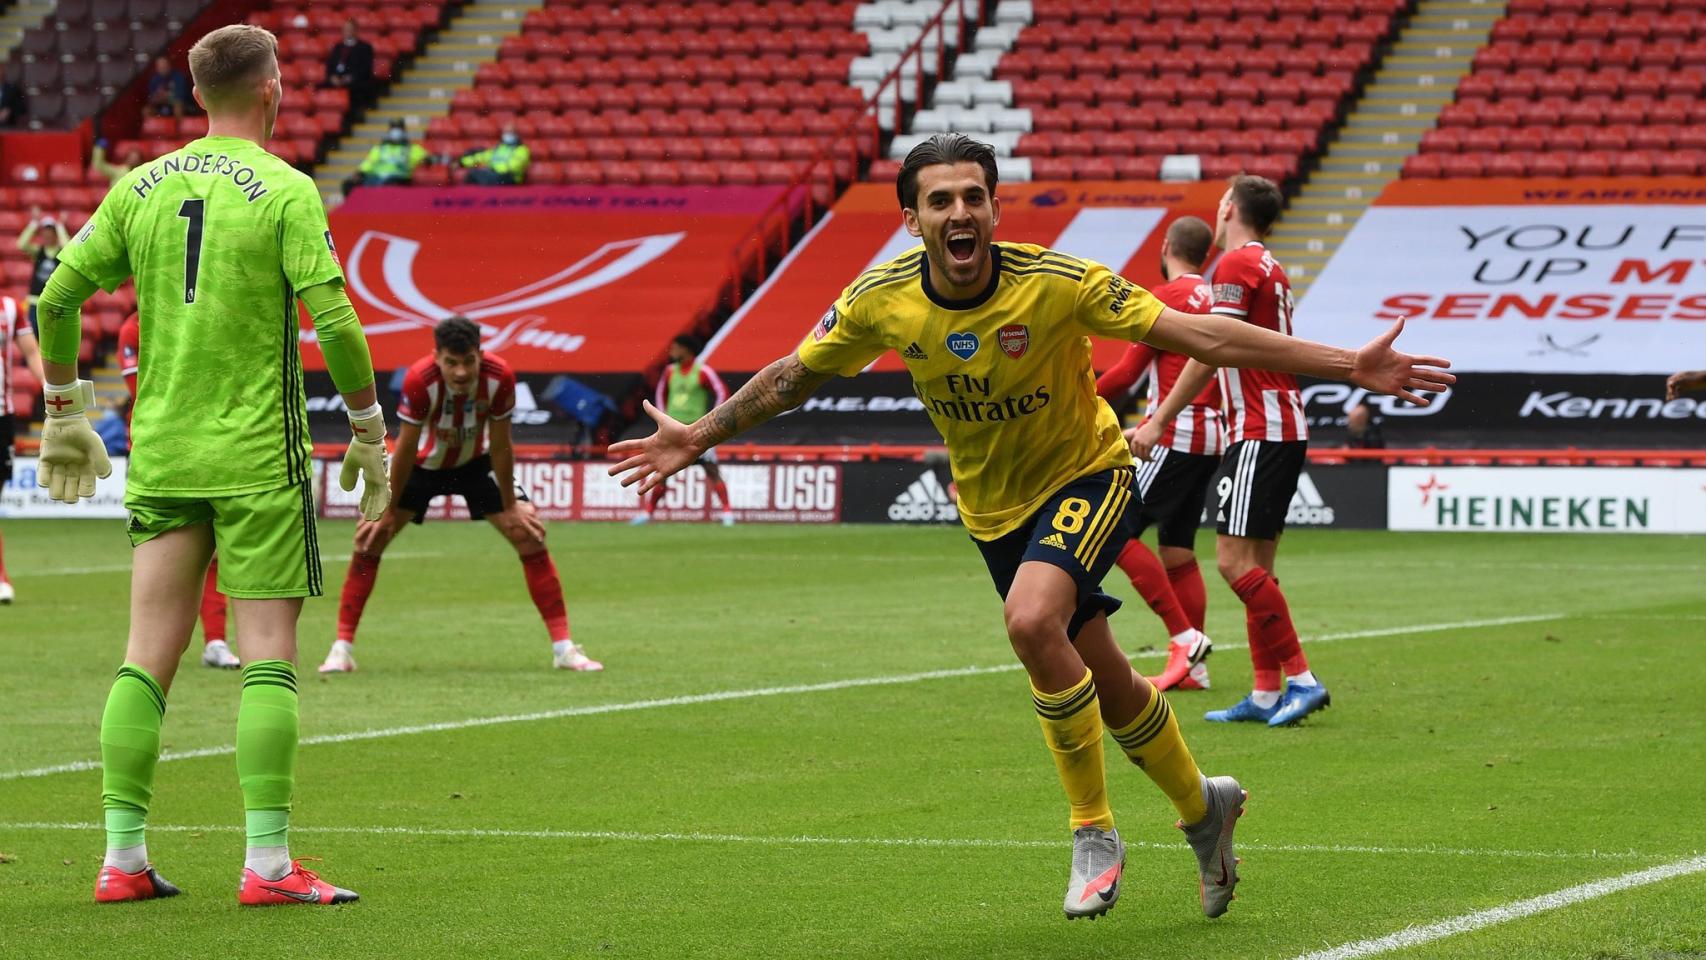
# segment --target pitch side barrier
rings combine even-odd
[[[1392,449],[1379,451],[1319,448],[1312,451],[1288,510],[1288,528],[1309,528],[1542,532],[1706,533],[1706,451],[1489,450]],[[766,447],[730,444],[719,450],[736,520],[743,523],[839,523],[958,524],[951,479],[943,452],[935,447]],[[530,446],[517,449],[516,481],[546,520],[625,521],[641,510],[637,496],[608,474],[609,462],[600,448]],[[14,479],[0,491],[0,516],[122,519],[125,459],[115,457],[113,478],[102,482],[97,499],[72,506],[52,502],[36,484],[36,461],[28,456],[17,460]],[[656,517],[679,523],[717,520],[702,470],[690,469],[670,479]],[[336,480],[342,445],[326,445],[316,449],[314,483],[323,518],[355,518],[358,498],[339,489]],[[467,517],[461,501],[441,499],[430,509],[437,518]]]

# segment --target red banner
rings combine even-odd
[[[639,370],[707,307],[726,277],[730,253],[780,193],[781,187],[596,187],[529,187],[426,189],[370,188],[359,190],[329,218],[352,300],[363,323],[378,371],[404,367],[432,349],[431,326],[444,317],[459,312],[482,324],[486,349],[503,355],[518,371],[597,373]],[[310,369],[325,369],[319,351],[307,348],[303,358]]]
[[[729,463],[720,466],[737,522],[833,523],[841,519],[843,499],[843,466],[838,463]],[[515,465],[516,480],[545,520],[626,521],[642,511],[635,489],[622,487],[619,478],[608,476],[608,462],[518,461]],[[691,468],[668,479],[666,494],[655,515],[661,520],[686,521],[719,520],[722,512],[713,508],[704,470]],[[345,493],[334,480],[337,465],[332,461],[316,461],[316,481],[322,518],[353,519],[358,516],[359,493]],[[435,501],[428,512],[429,519],[468,519],[466,505],[458,498],[444,497]]]
[[[792,350],[843,289],[865,269],[890,259],[920,242],[905,233],[893,186],[884,184],[859,184],[852,187],[713,340],[705,355],[716,366],[727,371],[755,371]],[[1166,225],[1179,216],[1195,215],[1211,221],[1226,185],[1218,183],[1079,182],[1000,184],[1001,219],[996,231],[997,240],[1036,243],[1110,266],[1138,284],[1159,285],[1159,252]],[[1105,343],[1097,346],[1096,361],[1099,370],[1115,362],[1125,345]],[[890,354],[877,361],[875,370],[903,370],[899,357]]]

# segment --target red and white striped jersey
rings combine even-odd
[[[1118,364],[1097,380],[1098,395],[1108,398],[1123,394],[1146,370],[1149,378],[1149,408],[1152,412],[1172,390],[1189,359],[1183,355],[1159,350],[1142,343],[1133,343]],[[1225,437],[1219,410],[1220,391],[1218,382],[1212,381],[1163,431],[1159,442],[1161,446],[1183,453],[1218,456],[1225,451]],[[1212,301],[1211,290],[1198,274],[1184,274],[1151,291],[1154,296],[1167,306],[1185,313],[1200,314],[1208,312]]]
[[[1261,242],[1252,240],[1241,248],[1225,253],[1214,268],[1212,312],[1233,317],[1288,336],[1292,335],[1292,300],[1289,282],[1283,269]],[[1256,369],[1221,368],[1219,379],[1229,417],[1229,443],[1248,440],[1303,441],[1309,436],[1299,387],[1293,374]]]
[[[8,416],[13,413],[12,396],[13,388],[12,371],[19,358],[15,346],[15,342],[20,333],[29,331],[27,314],[17,300],[9,296],[0,295],[0,416]]]
[[[487,423],[491,419],[508,420],[515,406],[515,377],[508,364],[496,355],[482,354],[480,375],[469,394],[453,394],[433,356],[429,354],[411,366],[405,376],[398,413],[399,419],[422,427],[417,466],[424,469],[438,470],[459,467],[487,452]]]

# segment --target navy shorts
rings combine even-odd
[[[1306,461],[1307,442],[1303,441],[1250,441],[1232,443],[1225,455],[1217,479],[1217,532],[1222,535],[1274,541],[1283,532],[1290,506]]]
[[[1068,626],[1068,637],[1075,639],[1082,626],[1099,614],[1111,615],[1121,607],[1121,601],[1100,591],[1101,584],[1131,533],[1124,515],[1133,502],[1135,468],[1120,467],[1076,479],[1056,491],[1040,509],[1015,530],[993,541],[975,541],[985,560],[999,595],[1005,600],[1022,563],[1036,561],[1053,564],[1071,575],[1078,588],[1078,607]]]
[[[1127,513],[1133,537],[1138,537],[1152,525],[1157,527],[1159,545],[1194,549],[1196,535],[1203,516],[1205,500],[1221,463],[1220,456],[1191,454],[1159,447],[1154,451],[1152,460],[1138,468],[1136,483],[1141,502]]]

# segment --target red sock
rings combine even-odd
[[[0,582],[7,582],[8,580],[5,569],[3,555],[3,539],[0,539]]]
[[[649,515],[654,513],[668,491],[666,485],[660,484],[653,492],[651,496],[645,501],[644,506],[645,512]]]
[[[1296,675],[1308,670],[1307,660],[1302,652],[1286,601],[1278,586],[1265,569],[1255,568],[1233,584],[1234,591],[1246,605],[1250,634],[1252,657],[1259,671],[1268,665],[1256,659],[1258,647],[1265,653],[1266,662],[1283,669],[1286,675]],[[1272,689],[1278,689],[1277,681]]]
[[[1192,559],[1182,564],[1165,570],[1174,595],[1192,626],[1200,631],[1204,628],[1206,609],[1206,588],[1197,561]]]
[[[227,611],[226,597],[217,590],[217,558],[215,557],[210,563],[205,579],[200,608],[200,618],[202,623],[204,638],[204,644],[212,640],[226,640],[227,621],[226,617]]]
[[[1278,692],[1282,689],[1280,665],[1278,659],[1274,657],[1258,625],[1255,614],[1246,607],[1246,630],[1253,668],[1252,690],[1266,692]]]
[[[551,556],[546,550],[521,557],[530,594],[547,628],[552,642],[570,640],[570,631],[564,598],[558,574]]]
[[[377,572],[381,557],[375,554],[356,553],[352,557],[341,594],[338,619],[337,639],[353,643],[358,626],[367,601],[376,584]]]
[[[1128,577],[1134,587],[1163,622],[1170,636],[1176,636],[1189,630],[1192,625],[1175,595],[1165,571],[1155,553],[1137,539],[1128,540],[1115,562]]]
[[[725,482],[720,479],[712,485],[712,494],[714,503],[720,503],[723,509],[727,510],[731,508],[729,498],[728,490]]]

